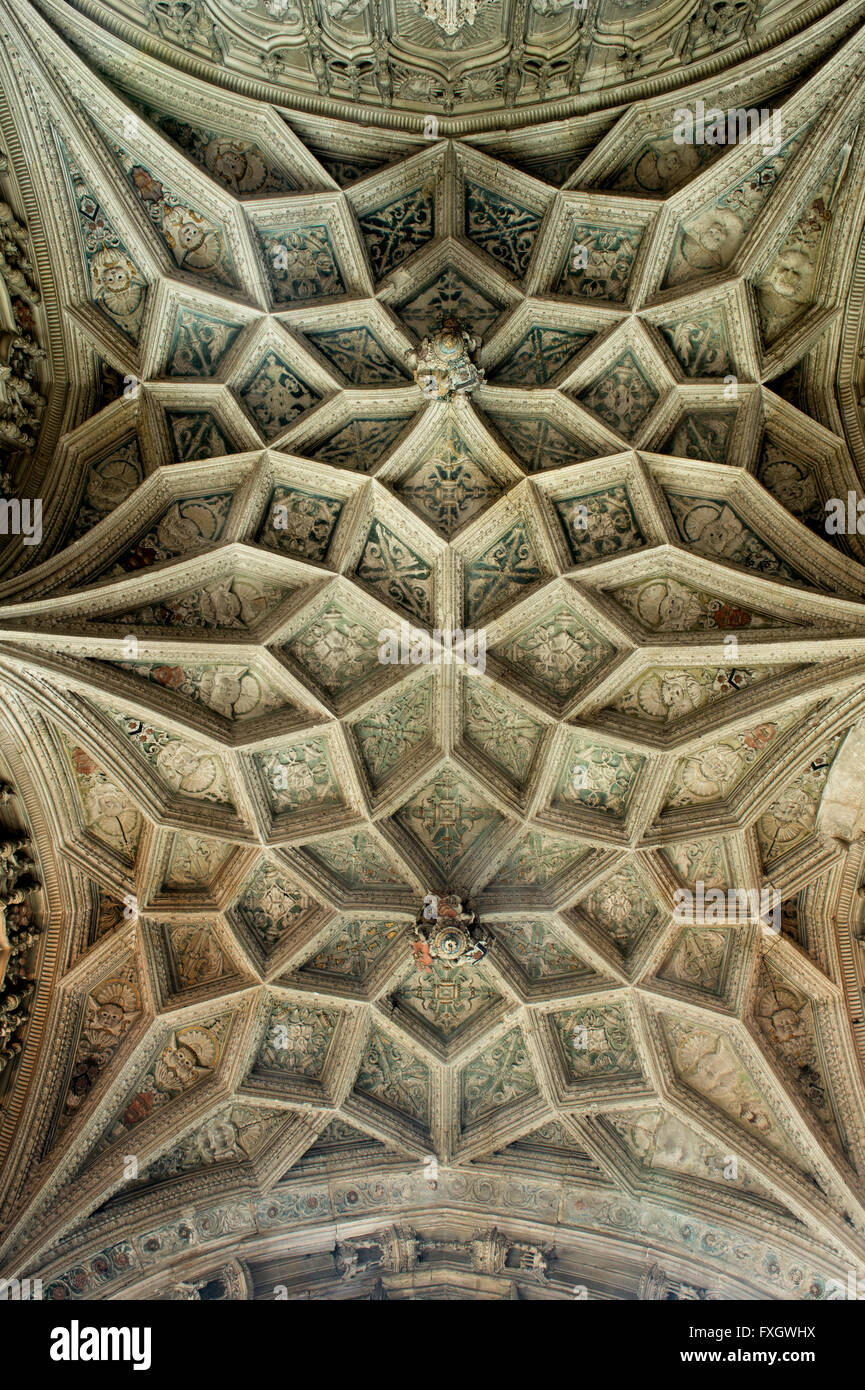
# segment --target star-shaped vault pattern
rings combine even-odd
[[[50,233],[71,393],[46,479],[43,546],[12,558],[0,595],[5,747],[19,741],[44,806],[35,835],[51,917],[52,981],[6,1116],[27,1117],[16,1138],[5,1128],[4,1257],[42,1274],[60,1298],[154,1287],[192,1220],[215,1268],[267,1233],[287,1260],[299,1223],[381,1213],[383,1223],[475,1201],[473,1183],[488,1182],[490,1211],[514,1174],[543,1214],[554,1190],[568,1191],[557,1240],[577,1224],[616,1247],[614,1211],[669,1258],[685,1258],[687,1226],[718,1259],[690,1251],[714,1296],[823,1297],[865,1249],[863,1038],[852,918],[862,843],[826,832],[826,785],[840,786],[848,740],[865,713],[865,555],[859,535],[826,535],[823,504],[858,487],[861,448],[840,400],[856,389],[838,315],[853,315],[863,167],[862,40],[844,41],[779,103],[785,140],[770,154],[753,143],[672,154],[673,94],[645,99],[602,131],[568,179],[548,181],[472,139],[394,137],[386,163],[350,180],[315,152],[314,120],[222,92],[219,130],[205,86],[142,58],[150,80],[117,78],[118,39],[101,74],[36,8],[8,0],[11,51],[31,55],[32,87],[17,96],[39,159],[40,217]],[[408,939],[420,898],[460,881],[495,939],[479,967],[419,972]],[[450,313],[482,336],[483,383],[469,395],[431,402],[413,382],[405,358]],[[724,87],[759,106],[764,71],[750,59]],[[461,629],[482,640],[437,661],[434,631]],[[777,933],[765,921],[771,892],[783,906]],[[339,1179],[320,1209],[322,1174]],[[380,659],[390,633],[401,655]]]

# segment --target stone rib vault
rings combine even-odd
[[[822,1299],[844,1296],[851,1268],[865,1278],[865,1131],[860,723],[865,715],[865,551],[860,534],[826,533],[826,503],[863,488],[864,4],[810,6],[489,3],[453,43],[406,3],[261,5],[199,0],[189,5],[1,0],[0,363],[26,339],[28,377],[0,405],[7,496],[43,500],[40,544],[9,537],[0,558],[0,775],[4,829],[31,838],[24,904],[42,930],[25,958],[36,989],[0,1080],[0,1277],[41,1277],[47,1298],[600,1298]],[[495,943],[477,967],[417,969],[409,933],[424,894],[454,886],[470,894]],[[780,148],[676,144],[674,112],[696,104],[780,112]],[[438,401],[418,389],[408,358],[452,316],[475,338],[476,389]],[[436,628],[481,633],[485,660],[380,661],[384,629],[418,652]],[[684,892],[714,894],[715,913],[674,911]]]

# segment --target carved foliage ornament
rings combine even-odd
[[[27,897],[37,885],[32,875],[33,865],[26,851],[30,843],[26,835],[12,835],[0,842],[0,1088],[8,1084],[14,1065],[23,1051],[23,1036],[36,988],[34,968],[35,949],[41,929],[36,923]],[[0,802],[8,802],[14,794],[13,789],[4,785],[0,789]]]
[[[440,27],[447,35],[453,35],[465,26],[474,24],[478,9],[486,0],[420,0],[420,9],[425,16]]]
[[[29,230],[18,220],[9,202],[3,200],[0,188],[0,304],[7,300],[9,310],[0,309],[0,457],[31,451],[36,447],[45,399],[37,388],[39,383],[39,364],[47,355],[35,339],[36,311],[41,301],[31,257]],[[0,494],[11,494],[11,484],[5,474],[0,480]],[[0,151],[0,171],[8,170],[8,159]]]

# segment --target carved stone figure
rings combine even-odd
[[[337,1243],[333,1253],[336,1270],[344,1283],[373,1270],[379,1269],[391,1273],[399,1273],[415,1268],[423,1245],[412,1228],[395,1225],[367,1236],[354,1237]]]

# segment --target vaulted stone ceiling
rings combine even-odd
[[[340,80],[326,117],[307,102],[294,18],[222,3],[183,6],[188,42],[172,49],[179,7],[152,5],[147,43],[134,8],[3,1],[4,195],[29,256],[25,290],[8,279],[3,324],[41,343],[39,433],[8,460],[16,495],[44,498],[41,545],[8,544],[0,602],[1,752],[42,883],[36,993],[20,1057],[3,1072],[2,1271],[41,1276],[52,1297],[179,1296],[218,1287],[230,1297],[731,1297],[832,1298],[865,1251],[862,977],[856,892],[865,854],[825,811],[850,802],[851,731],[865,713],[862,539],[824,531],[825,501],[858,489],[861,461],[862,4],[739,15],[708,81],[603,108],[609,33],[698,33],[693,5],[590,7],[581,35],[595,34],[577,95],[587,112],[521,131],[495,92],[459,109],[499,108],[473,139],[427,138],[404,87],[399,133],[342,122]],[[573,10],[488,4],[458,46],[442,45],[407,5],[388,20],[391,49],[483,66],[526,23],[527,50],[576,53]],[[470,893],[495,942],[480,966],[418,971],[409,932],[424,893],[453,886]],[[414,383],[406,357],[452,313],[483,343],[474,356],[486,379],[471,395],[431,402]],[[784,122],[780,149],[676,145],[673,111],[701,98],[714,107],[773,106]],[[382,664],[380,632],[481,631],[486,662]],[[674,895],[697,886],[781,894],[780,933],[751,904],[746,919],[680,920]],[[316,21],[350,47],[385,11],[356,5]],[[239,91],[242,62],[275,49],[288,53],[267,91]],[[212,32],[234,35],[213,74],[195,47]]]
[[[398,128],[420,113],[451,117],[461,130],[484,130],[503,124],[515,128],[577,112],[621,111],[636,98],[679,86],[684,68],[692,79],[717,73],[755,55],[772,53],[784,41],[830,12],[833,27],[845,9],[826,0],[806,5],[788,0],[632,0],[457,0],[456,9],[470,19],[454,29],[444,21],[444,0],[183,0],[80,0],[72,7],[45,0],[45,12],[101,67],[110,70],[124,50],[107,36],[116,36],[182,70],[232,90],[283,101],[303,111],[333,113]],[[104,30],[98,35],[76,22],[70,8],[95,20]],[[561,161],[573,144],[584,153],[593,140],[567,141],[555,153]],[[818,30],[811,30],[808,40],[812,56]]]

